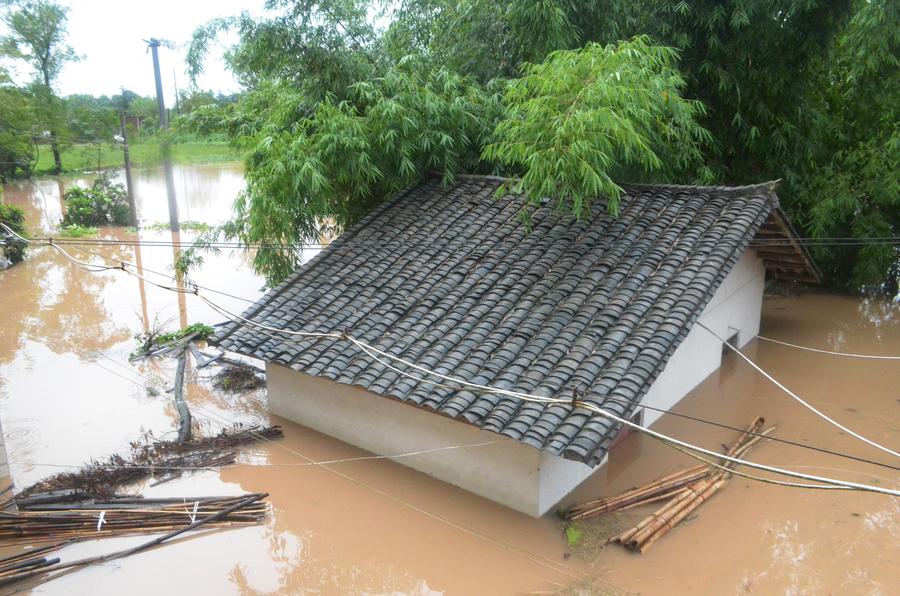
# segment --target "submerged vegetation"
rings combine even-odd
[[[170,346],[187,337],[192,337],[197,340],[205,340],[212,336],[215,330],[211,326],[201,323],[193,323],[181,329],[171,332],[163,333],[158,325],[154,324],[153,328],[148,331],[137,334],[133,337],[137,343],[137,349],[131,354],[131,358],[137,358],[148,354],[156,350]]]
[[[27,237],[25,226],[24,210],[17,206],[0,203],[0,222],[11,229],[15,233],[23,237]],[[24,259],[26,251],[26,244],[20,241],[10,239],[4,244],[0,245],[0,254],[12,263],[17,263]],[[0,238],[5,237],[7,235],[5,230],[0,229]]]
[[[179,222],[180,230],[182,231],[203,232],[207,232],[214,228],[210,224],[198,221],[189,220]],[[142,228],[155,231],[168,231],[171,225],[167,222],[155,222]]]
[[[100,175],[90,187],[73,186],[65,191],[64,198],[66,208],[62,223],[64,227],[74,226],[87,227],[106,225],[128,225],[129,208],[126,191],[123,185],[113,182],[108,175]]]
[[[97,235],[99,231],[99,228],[92,226],[83,226],[76,223],[61,226],[58,233],[59,236],[69,238],[78,238],[89,237]]]

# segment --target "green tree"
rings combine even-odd
[[[247,155],[247,190],[238,203],[238,217],[225,232],[247,239],[281,242],[285,249],[274,257],[262,251],[257,263],[273,282],[296,262],[287,247],[292,239],[309,239],[323,220],[349,224],[393,189],[434,169],[449,177],[460,171],[489,171],[521,178],[513,188],[533,200],[552,194],[577,215],[601,192],[616,198],[621,179],[736,184],[782,178],[781,202],[806,234],[869,239],[897,236],[898,74],[898,8],[885,0],[639,0],[405,0],[386,4],[384,30],[370,25],[373,3],[362,0],[271,0],[272,15],[257,21],[247,15],[214,21],[195,33],[188,60],[195,75],[218,32],[236,29],[241,40],[226,52],[229,63],[249,92],[229,106],[206,105],[193,110],[188,122],[201,132],[224,131]],[[879,283],[898,267],[896,250],[886,244],[822,249],[816,255],[834,284]],[[444,119],[454,104],[470,102],[467,119]]]
[[[799,186],[800,211],[810,213],[812,231],[816,236],[855,238],[868,243],[816,249],[816,255],[826,266],[829,277],[845,287],[857,288],[863,285],[881,285],[895,295],[900,284],[900,253],[895,244],[883,239],[900,237],[900,83],[900,4],[883,0],[859,1],[846,31],[836,38],[818,71],[811,93],[815,94],[814,101],[823,103],[828,116],[823,125],[817,154],[808,163]]]
[[[36,157],[36,147],[30,133],[34,126],[34,113],[32,107],[32,99],[27,92],[12,86],[0,86],[0,180],[4,181],[17,175],[29,175]]]
[[[98,97],[85,94],[77,94],[68,96],[62,100],[66,116],[66,127],[71,134],[80,139],[99,141],[108,141],[118,128],[119,122],[118,112],[112,100],[105,96]]]
[[[43,87],[36,96],[42,104],[40,112],[49,125],[56,173],[62,172],[62,164],[57,137],[62,107],[52,91],[52,86],[59,74],[67,63],[79,59],[73,49],[66,44],[67,31],[68,9],[50,0],[23,0],[13,4],[2,17],[10,32],[3,40],[3,44],[8,54],[26,61],[30,64],[35,72],[38,85]]]
[[[703,160],[703,148],[711,140],[708,132],[696,123],[705,112],[701,103],[684,99],[681,95],[685,82],[675,67],[678,53],[670,48],[654,46],[646,36],[613,45],[590,44],[579,50],[553,52],[543,63],[524,66],[524,76],[508,83],[505,96],[507,113],[496,129],[497,141],[484,149],[486,159],[504,164],[521,176],[509,189],[525,194],[531,204],[538,206],[544,197],[554,197],[559,207],[573,212],[578,217],[585,215],[594,197],[609,196],[609,210],[616,212],[621,189],[615,180],[632,179],[639,171],[644,179],[658,172],[664,178],[695,179]]]

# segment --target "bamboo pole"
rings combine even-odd
[[[581,520],[617,510],[622,508],[647,499],[658,500],[656,497],[663,494],[674,493],[686,484],[704,477],[709,474],[708,466],[701,465],[678,471],[643,486],[631,489],[617,496],[599,499],[575,506],[565,513],[564,518],[572,521]]]
[[[658,498],[632,499],[633,505],[618,503],[620,509],[624,509],[662,499],[666,495],[670,495],[672,499],[632,527],[613,537],[610,541],[622,544],[627,548],[643,553],[705,502],[722,487],[731,475],[730,470],[734,468],[734,462],[723,462],[721,468],[713,466],[705,466],[705,473],[699,478],[690,482],[681,489],[670,493],[661,493]],[[756,443],[773,432],[775,427],[761,431],[766,419],[757,416],[725,451],[726,456],[741,457]],[[581,507],[575,515],[581,515],[585,510]],[[677,472],[665,478],[677,477]],[[642,486],[638,491],[647,488]]]
[[[103,555],[92,556],[61,564],[56,564],[52,569],[44,568],[26,572],[0,579],[0,585],[5,585],[44,573],[60,571],[67,568],[88,566],[95,563],[113,560],[125,557],[147,549],[169,540],[181,534],[218,520],[237,510],[267,497],[268,493],[257,493],[250,496],[211,516],[195,521],[190,524],[137,546]],[[44,578],[37,585],[43,584],[56,578],[58,573]]]

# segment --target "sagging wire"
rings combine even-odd
[[[886,494],[900,498],[900,491],[835,479],[805,474],[727,456],[662,434],[615,415],[589,402],[546,397],[510,391],[469,382],[435,372],[383,351],[350,336],[346,332],[336,333],[314,333],[280,329],[261,324],[230,312],[201,295],[195,285],[192,292],[219,313],[261,329],[292,336],[349,341],[361,349],[368,348],[376,353],[417,370],[470,387],[498,394],[538,403],[568,405],[580,407],[619,424],[646,434],[668,445],[676,445],[696,453],[700,453],[741,465],[791,477],[858,490]],[[856,436],[896,456],[900,455],[860,436],[852,433]],[[759,370],[785,390],[786,388],[753,364]],[[846,428],[826,417],[832,423],[849,432]],[[118,267],[129,274],[137,275],[124,267]],[[169,289],[154,282],[145,279],[148,283]],[[814,408],[801,400],[805,404],[817,412]]]
[[[681,447],[680,451],[690,450],[741,465],[788,476],[833,485],[832,487],[881,493],[900,497],[900,491],[800,473],[736,458],[715,452],[681,441],[619,417],[588,402],[545,397],[515,392],[506,392],[502,394],[512,394],[526,401],[556,404],[575,405],[655,438],[667,445]],[[366,345],[375,352],[407,364],[407,361]],[[695,453],[687,453],[692,457],[710,465],[715,465],[708,460],[699,456]],[[785,483],[785,485],[801,488],[810,488],[815,485],[803,485],[795,483]],[[429,374],[444,378],[452,378],[429,370]],[[418,378],[393,367],[391,369],[413,378]],[[362,343],[351,339],[357,346],[366,351]],[[462,382],[464,386],[483,387],[472,383]],[[753,479],[770,480],[752,476],[747,476]],[[379,358],[374,358],[382,364],[387,364]],[[428,370],[414,365],[416,369]],[[814,487],[820,488],[821,484]]]
[[[374,460],[399,459],[441,452],[481,447],[497,444],[497,440],[466,444],[461,444],[431,448],[388,455],[381,455],[363,456],[328,460],[314,461],[303,463],[263,463],[237,462],[237,465],[256,467],[312,467]],[[78,469],[123,469],[175,471],[202,471],[219,470],[223,466],[185,466],[151,465],[107,464],[60,464],[37,462],[26,462],[10,461],[11,464],[33,466]]]
[[[810,347],[796,344],[764,336],[749,334],[757,339],[768,342],[801,350],[828,355],[848,357],[860,359],[885,360],[892,361],[900,361],[900,356],[886,355],[880,355],[864,354],[834,351]]]
[[[895,457],[900,458],[900,453],[897,452],[859,434],[833,419],[800,397],[759,366],[737,348],[699,320],[695,323],[723,343],[722,344],[735,353],[752,367],[792,398],[821,418],[836,427],[858,439],[874,447]]]

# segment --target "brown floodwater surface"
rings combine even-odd
[[[366,460],[313,468],[299,463],[366,456],[362,451],[268,414],[264,389],[234,396],[212,388],[213,367],[188,373],[187,397],[200,432],[213,433],[235,423],[280,423],[285,429],[284,440],[256,445],[242,453],[236,466],[193,474],[154,487],[144,482],[133,489],[149,496],[180,496],[269,492],[273,513],[262,526],[197,533],[151,551],[78,571],[33,590],[37,594],[339,594],[501,594],[546,593],[589,583],[645,594],[893,594],[900,583],[900,499],[860,492],[793,490],[734,477],[690,518],[641,556],[610,545],[588,560],[581,548],[569,549],[555,515],[534,520],[387,460]],[[172,330],[185,322],[218,323],[222,318],[192,295],[183,298],[115,270],[92,274],[78,269],[50,247],[31,248],[26,261],[0,274],[0,416],[13,479],[19,488],[93,458],[127,450],[129,443],[145,435],[173,438],[178,418],[170,395],[175,364],[165,358],[128,363],[136,334],[157,322]],[[852,429],[895,449],[900,445],[900,362],[831,357],[760,341],[749,344],[746,353],[794,391]],[[742,427],[758,414],[779,427],[775,436],[896,465],[888,456],[827,425],[733,356],[725,356],[722,367],[676,406],[677,412]],[[900,355],[900,305],[817,292],[765,299],[762,335],[825,349],[874,354]],[[687,457],[647,437],[632,434],[614,448],[608,465],[583,484],[564,504],[613,494],[691,463]],[[216,223],[226,220],[243,181],[239,166],[176,167],[181,218]],[[899,488],[900,474],[893,470],[769,441],[749,451],[752,460],[810,473]],[[55,232],[61,216],[60,189],[83,180],[21,182],[4,187],[4,200],[25,207],[28,227],[35,236]],[[194,277],[199,283],[253,300],[263,286],[242,252],[209,255]],[[713,450],[737,433],[666,415],[653,428]],[[158,169],[136,175],[140,218],[147,223],[167,220],[164,181]],[[172,247],[85,246],[85,248],[171,275]],[[111,551],[148,540],[140,536],[79,543],[61,550],[63,560]],[[172,240],[170,233],[105,228],[100,237],[113,239]],[[211,295],[223,307],[239,313],[247,304],[234,298]],[[98,264],[104,261],[73,246],[72,255]],[[638,521],[647,511],[624,513],[622,523]],[[491,445],[472,448],[472,458]]]

